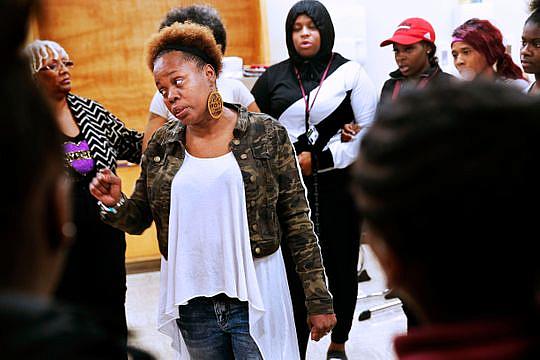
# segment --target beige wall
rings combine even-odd
[[[59,42],[68,52],[76,65],[73,71],[73,92],[98,101],[132,127],[143,129],[146,122],[148,105],[155,88],[151,75],[144,63],[144,43],[157,28],[163,16],[171,7],[197,3],[193,1],[147,0],[44,0],[43,5],[43,14],[33,29],[34,36]],[[246,64],[265,62],[261,38],[261,8],[259,2],[251,0],[241,1],[206,1],[219,10],[226,25],[229,39],[228,43],[227,54],[241,56]]]

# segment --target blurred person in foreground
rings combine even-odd
[[[440,86],[405,95],[395,103],[380,109],[373,126],[362,141],[359,159],[355,167],[354,192],[365,217],[369,241],[387,276],[389,285],[411,304],[421,320],[421,325],[394,341],[398,359],[463,359],[539,359],[538,303],[536,298],[539,264],[536,249],[537,212],[529,209],[540,201],[539,179],[540,171],[535,165],[540,155],[538,144],[540,129],[537,114],[540,102],[519,92],[495,83],[475,82]]]
[[[35,1],[1,1],[0,6],[0,40],[6,47],[0,63],[5,72],[0,85],[0,97],[5,119],[0,122],[0,158],[6,167],[4,175],[7,187],[3,195],[4,204],[0,209],[0,237],[2,249],[0,253],[0,321],[2,325],[0,332],[0,359],[126,359],[127,349],[118,339],[109,336],[84,313],[76,309],[58,306],[51,298],[61,275],[66,254],[72,244],[75,231],[71,219],[69,197],[70,185],[65,175],[61,136],[55,117],[48,104],[36,87],[28,71],[28,62],[20,56],[20,46],[25,37],[27,20],[36,5]],[[132,358],[145,359],[151,358],[139,352],[131,352]]]

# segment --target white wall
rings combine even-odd
[[[429,21],[435,29],[438,54],[442,68],[447,72],[455,73],[450,51],[450,40],[453,29],[472,16],[489,19],[501,29],[506,43],[511,45],[514,61],[519,65],[519,50],[521,31],[527,15],[527,0],[485,0],[481,3],[463,4],[471,1],[453,0],[320,0],[330,11],[336,32],[336,44],[334,50],[363,64],[377,88],[381,88],[389,73],[396,69],[391,46],[380,49],[379,45],[382,40],[391,37],[397,25],[403,20],[409,17],[422,17]],[[296,0],[266,0],[269,30],[271,63],[276,63],[288,57],[285,41],[285,21],[287,13]]]

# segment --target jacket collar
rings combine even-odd
[[[224,106],[238,113],[237,122],[233,131],[234,138],[241,138],[245,133],[248,127],[249,120],[248,117],[248,112],[246,108],[240,104],[224,103]],[[186,128],[180,121],[176,120],[172,120],[168,130],[165,135],[163,140],[163,144],[178,142],[185,144]]]
[[[422,78],[429,78],[434,75],[435,72],[440,71],[440,68],[438,64],[431,66],[422,73],[421,73],[419,77]],[[399,80],[406,80],[407,78],[403,76],[403,75],[399,69],[397,69],[389,74],[389,75],[392,79]]]

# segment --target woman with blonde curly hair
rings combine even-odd
[[[127,341],[127,328],[125,310],[126,283],[125,262],[126,241],[124,233],[100,221],[99,209],[89,190],[89,184],[97,172],[105,168],[115,171],[117,160],[126,160],[136,163],[140,161],[143,134],[126,127],[123,122],[97,102],[72,93],[72,79],[71,72],[74,64],[67,51],[58,43],[48,40],[35,40],[25,48],[34,81],[46,96],[54,111],[57,124],[61,131],[64,154],[65,169],[72,185],[71,197],[77,236],[67,258],[65,268],[55,293],[55,297],[64,302],[77,305],[91,312],[93,316],[113,337],[118,336],[125,345]]]
[[[161,266],[161,295],[158,324],[161,331],[170,336],[181,358],[204,359],[299,359],[291,303],[280,245],[281,238],[286,239],[294,258],[299,276],[303,280],[312,338],[318,340],[329,332],[336,322],[330,294],[327,289],[318,243],[309,216],[309,211],[293,148],[285,129],[268,115],[248,112],[244,106],[224,103],[216,87],[216,78],[221,68],[221,53],[209,28],[189,23],[177,23],[163,29],[151,38],[148,45],[148,65],[153,74],[157,88],[178,120],[169,122],[155,133],[143,157],[141,174],[130,199],[121,193],[121,180],[109,171],[103,171],[92,181],[91,192],[100,202],[104,221],[130,233],[140,233],[155,220],[162,259]]]

